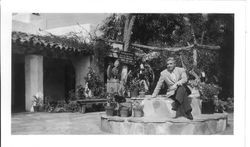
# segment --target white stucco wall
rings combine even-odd
[[[28,33],[33,34],[38,34],[40,32],[39,29],[46,29],[46,19],[44,17],[35,15],[28,13],[19,13],[13,16],[12,25],[12,31],[19,31]]]
[[[88,72],[89,72],[89,68],[91,64],[90,63],[90,56],[84,56],[80,57],[76,57],[71,59],[72,62],[75,69],[75,75],[76,79],[75,83],[76,87],[79,85],[83,85],[83,86],[85,85],[85,81],[84,77],[86,77]]]
[[[41,96],[39,97],[43,98],[43,56],[35,55],[26,55],[25,58],[25,102],[25,107],[26,111],[31,111],[32,105],[32,101],[34,100],[33,96],[36,95]]]

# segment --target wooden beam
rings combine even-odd
[[[175,52],[183,50],[189,50],[193,47],[195,46],[193,45],[182,47],[172,47],[168,48],[170,47],[164,48],[156,47],[143,45],[137,44],[130,44],[134,47],[143,48],[151,50],[160,51],[170,51]]]
[[[133,47],[142,48],[151,50],[160,51],[171,51],[175,52],[183,50],[189,50],[193,48],[194,47],[196,47],[198,49],[202,49],[215,50],[219,50],[220,48],[220,46],[207,45],[195,44],[194,46],[194,44],[182,47],[171,47],[163,48],[151,46],[138,44],[133,43],[133,44],[130,45]],[[108,40],[107,42],[115,43],[120,44],[124,44],[120,41]]]
[[[204,45],[198,44],[195,46],[201,49],[215,50],[217,50],[221,49],[220,46]]]

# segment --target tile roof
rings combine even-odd
[[[66,54],[82,55],[86,55],[93,54],[93,50],[90,45],[74,40],[73,42],[72,40],[63,38],[59,36],[43,36],[39,35],[29,34],[22,32],[14,32],[16,31],[12,32],[12,51],[15,53],[40,53],[48,51],[49,52],[55,52],[59,53],[62,52]]]

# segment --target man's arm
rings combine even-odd
[[[177,87],[179,85],[181,85],[185,84],[188,80],[187,75],[185,69],[181,69],[181,79],[177,82],[176,83]]]
[[[156,97],[158,94],[161,88],[164,81],[164,76],[161,72],[161,75],[158,81],[154,91],[152,95],[152,97]]]

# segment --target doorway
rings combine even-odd
[[[19,55],[13,54],[12,57],[12,70],[11,75],[12,73],[12,77],[11,96],[11,103],[12,113],[21,112],[25,112],[25,74],[24,55]]]

